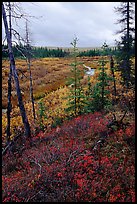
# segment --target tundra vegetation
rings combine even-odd
[[[47,48],[34,48],[30,46],[28,39],[28,32],[26,23],[26,46],[19,45],[18,48],[22,48],[27,57],[25,59],[18,54],[16,46],[11,46],[15,63],[23,102],[26,114],[31,131],[31,136],[27,138],[24,132],[24,123],[23,125],[16,89],[16,82],[13,77],[9,78],[10,68],[10,58],[4,54],[2,60],[2,201],[5,202],[135,202],[135,89],[134,84],[135,72],[135,55],[130,55],[130,66],[128,70],[130,73],[130,82],[127,84],[128,77],[120,67],[122,62],[118,57],[123,48],[110,49],[106,42],[102,46],[99,50],[90,50],[81,51],[78,47],[78,39],[74,38],[71,44],[72,45],[71,52],[58,48],[51,51]],[[11,84],[11,101],[12,107],[10,111],[10,123],[8,123],[7,113],[8,105],[7,91]],[[86,75],[87,66],[95,69],[94,75]],[[10,134],[7,138],[7,124],[10,124]],[[39,49],[39,56],[32,52]],[[32,54],[30,59],[30,49]],[[6,49],[5,45],[2,49]],[[48,56],[48,52],[52,54]]]

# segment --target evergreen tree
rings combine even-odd
[[[90,80],[90,76],[88,76],[88,85],[87,83],[88,87],[87,90],[85,94],[85,101],[84,112],[87,113],[94,112],[94,109],[92,104],[93,96],[93,91],[92,93],[93,88],[91,83]]]
[[[92,88],[90,83],[88,84],[89,88],[89,94],[87,106],[85,107],[86,113],[88,109],[88,113],[89,112],[99,111],[105,108],[110,105],[110,102],[108,98],[109,93],[110,93],[108,89],[107,88],[109,85],[109,81],[113,79],[107,75],[105,66],[106,62],[103,58],[101,61],[100,59],[100,65],[101,67],[99,68],[100,72],[98,78],[97,77],[98,82],[96,83],[94,87],[93,86]]]
[[[105,41],[104,43],[101,48],[102,48],[102,55],[105,56],[109,55],[110,54],[109,49],[109,47],[107,43]]]
[[[128,89],[129,85],[129,83],[132,82],[131,78],[131,74],[132,64],[131,57],[133,56],[134,40],[134,32],[135,30],[133,26],[134,20],[134,7],[133,9],[134,3],[132,2],[121,2],[121,6],[116,8],[115,7],[116,12],[120,13],[122,17],[121,18],[121,19],[117,21],[122,25],[122,29],[121,30],[116,33],[118,33],[122,34],[120,43],[119,41],[118,43],[119,53],[117,57],[118,63],[119,64],[118,67],[121,72],[124,83]]]
[[[72,75],[73,76],[69,78],[67,84],[70,85],[70,93],[68,97],[69,101],[68,106],[68,108],[66,108],[66,111],[70,111],[74,114],[71,114],[75,116],[80,114],[83,113],[84,107],[84,100],[85,98],[83,90],[81,84],[81,73],[78,67],[78,64],[81,64],[77,62],[77,54],[78,56],[77,49],[77,43],[78,39],[76,38],[74,38],[73,42],[71,44],[73,47],[73,51],[72,56],[73,54],[74,61],[70,66],[72,67],[71,71]]]
[[[113,93],[115,97],[114,101],[112,102],[116,102],[116,84],[115,75],[114,60],[112,54],[112,50],[111,50],[106,42],[105,41],[102,47],[102,51],[104,54],[102,55],[105,55],[106,57],[106,55],[110,57],[110,70],[112,75],[112,79],[111,80],[113,81],[114,87],[113,85],[114,91],[114,93]]]

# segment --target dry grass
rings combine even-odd
[[[70,71],[70,65],[73,60],[72,58],[43,58],[41,59],[33,59],[31,63],[31,67],[33,82],[34,95],[35,99],[38,99],[44,96],[44,94],[50,93],[52,91],[57,90],[60,86],[64,86],[65,84],[66,78],[70,76],[71,72]],[[21,78],[22,75],[20,71],[19,73],[19,77],[21,90],[22,90],[24,99],[28,101],[30,96],[29,93],[29,74],[27,64],[25,60],[21,59],[17,59],[16,62],[16,67],[17,69],[21,69],[23,73],[26,77]],[[7,60],[3,60],[2,63],[2,107],[6,109],[7,103],[7,90],[9,67],[9,61]],[[82,58],[78,58],[78,60],[86,65],[91,67],[93,68],[97,68],[98,59],[100,59],[97,57],[80,57]],[[13,106],[18,104],[17,103],[17,99],[16,94],[14,94],[16,90],[15,89],[14,81],[13,79],[12,88],[12,102]],[[80,69],[84,71],[84,69],[83,65],[79,65]]]
[[[69,90],[67,86],[65,86],[66,78],[71,75],[70,68],[70,64],[73,60],[69,58],[46,58],[32,61],[32,68],[33,84],[35,103],[35,110],[38,117],[39,109],[38,103],[41,98],[46,108],[46,115],[47,119],[43,123],[46,127],[50,128],[52,124],[57,117],[64,118],[67,116],[64,110],[67,106],[67,102],[65,98]],[[129,100],[132,102],[130,106],[134,107],[134,94],[133,90],[127,91],[129,92],[123,95],[123,88],[120,83],[121,79],[119,71],[115,73],[116,78],[117,92],[117,100],[119,100],[119,107],[115,107],[113,106],[115,113],[125,109],[125,107]],[[20,84],[23,96],[23,100],[25,104],[25,107],[28,118],[32,128],[34,128],[32,112],[32,106],[30,101],[29,86],[29,78],[20,79]],[[14,136],[14,129],[22,127],[22,123],[19,111],[19,107],[17,105],[17,98],[14,83],[12,83],[13,88],[12,91],[12,107],[11,119],[12,117],[11,128],[12,136]],[[3,79],[2,86],[2,108],[6,108],[7,104],[7,91],[8,69],[8,61],[3,61],[3,70],[2,70],[5,75]],[[99,64],[98,65],[99,57],[84,57],[82,58],[78,58],[78,62],[83,62],[86,66],[98,68]],[[7,121],[6,116],[6,110],[2,110],[2,128],[3,138],[5,138]],[[81,63],[80,68],[83,72],[83,76],[82,83],[85,93],[86,93],[88,80],[88,76],[84,74],[84,67]],[[29,76],[27,70],[27,64],[25,67],[25,61],[21,60],[17,60],[17,64],[23,71],[26,76]],[[94,76],[90,77],[91,86],[93,87],[97,82],[97,78],[99,74],[100,70],[96,69]],[[114,98],[113,93],[113,83],[110,83],[109,86],[110,93],[109,97],[111,101]],[[110,74],[109,63],[107,65],[107,73]]]

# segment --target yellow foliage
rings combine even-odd
[[[42,118],[43,125],[46,126],[47,130],[50,128],[53,123],[55,118],[61,118],[63,119],[73,113],[70,112],[68,113],[65,112],[65,108],[67,108],[67,102],[68,104],[67,97],[69,92],[69,88],[65,85],[66,77],[70,76],[70,68],[69,64],[72,62],[72,58],[45,58],[41,59],[32,59],[32,69],[33,85],[35,102],[35,106],[37,118],[35,125],[34,123],[32,111],[32,105],[30,101],[29,86],[29,81],[20,81],[21,85],[21,88],[24,92],[24,103],[29,122],[31,126],[31,129],[35,129],[35,126],[39,125],[40,118],[39,115],[39,107],[38,103],[42,97],[43,104],[45,107],[45,112],[46,118]],[[12,100],[13,107],[11,115],[11,140],[15,135],[15,130],[19,130],[23,129],[22,119],[20,115],[19,107],[17,105],[17,101],[14,105]],[[84,62],[83,63],[87,66],[91,67],[96,68],[94,76],[89,76],[92,88],[97,82],[97,78],[100,72],[97,68],[99,67],[98,63],[99,57],[82,57],[77,60]],[[7,77],[4,77],[8,74],[9,64],[8,60],[2,63],[2,71],[4,79],[2,85],[2,91],[3,95],[2,99],[5,104],[7,103]],[[115,72],[115,76],[118,98],[123,97],[132,99],[134,96],[132,89],[128,92],[121,95],[121,90],[123,90],[121,83],[121,72]],[[6,113],[2,113],[2,136],[3,142],[5,139],[7,122]],[[27,76],[30,76],[27,72],[27,67],[24,60],[17,60],[16,64],[20,67]],[[114,97],[112,93],[113,91],[113,81],[109,83],[110,94],[109,96],[111,100]],[[109,65],[107,62],[106,68],[107,74],[112,77]],[[87,78],[83,79],[84,91],[88,90],[87,89]],[[84,70],[83,65],[79,68]]]

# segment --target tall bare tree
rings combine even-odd
[[[29,37],[28,24],[26,19],[26,55],[28,66],[29,75],[30,83],[30,99],[32,103],[32,107],[34,120],[36,119],[35,108],[34,104],[33,89],[32,72],[31,74],[31,48],[29,40]]]
[[[10,118],[11,120],[10,114],[12,109],[11,98],[11,93],[12,87],[11,83],[12,75],[12,68],[10,63],[10,70],[8,80],[8,97],[7,112],[7,143],[9,143],[10,139],[11,132],[10,131]],[[8,2],[9,14],[9,29],[11,41],[11,46],[12,44],[12,30],[11,32],[12,28],[11,15],[11,4],[12,3]]]
[[[24,105],[22,98],[22,97],[19,81],[17,72],[15,62],[12,46],[12,44],[10,32],[7,20],[6,12],[5,10],[4,3],[2,3],[2,14],[5,30],[6,36],[8,47],[9,56],[10,64],[11,68],[15,83],[16,90],[17,92],[18,102],[20,110],[21,115],[22,117],[22,121],[24,125],[25,133],[26,137],[31,137],[31,132],[30,127],[26,113]]]

